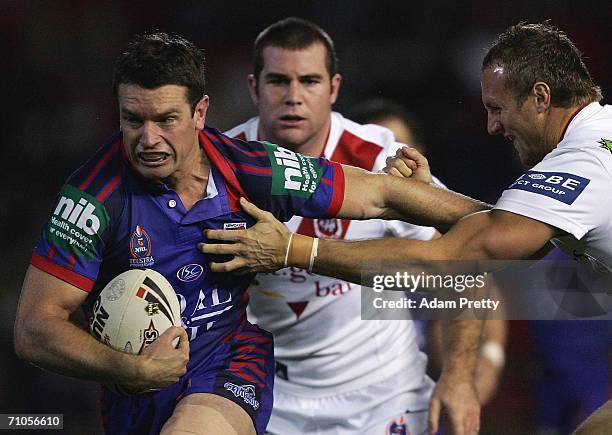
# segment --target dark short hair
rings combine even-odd
[[[521,22],[505,30],[493,43],[483,60],[482,69],[502,67],[506,75],[506,87],[512,91],[520,104],[526,99],[535,83],[541,81],[547,83],[551,90],[552,105],[558,107],[569,107],[602,100],[601,89],[595,85],[582,59],[582,55],[566,34],[548,23],[529,24]]]
[[[299,50],[307,48],[317,43],[321,43],[326,49],[327,54],[326,61],[326,66],[330,76],[331,77],[338,72],[338,62],[333,41],[330,37],[323,29],[311,22],[300,18],[293,17],[289,17],[273,24],[264,29],[257,37],[254,43],[253,64],[253,73],[255,78],[258,79],[264,65],[263,52],[266,47],[273,46],[291,50]]]
[[[113,86],[116,94],[119,84],[134,84],[147,89],[154,89],[166,85],[178,85],[187,87],[187,98],[193,110],[205,93],[205,59],[203,51],[199,49],[191,42],[179,36],[158,32],[156,33],[148,33],[138,36],[129,43],[125,51],[118,57],[115,67],[113,81]]]
[[[414,139],[415,143],[423,143],[423,135],[420,127],[415,115],[399,103],[393,100],[385,98],[375,98],[367,100],[355,105],[348,115],[350,119],[360,124],[366,124],[371,123],[376,124],[389,119],[396,119],[405,124],[410,131]]]

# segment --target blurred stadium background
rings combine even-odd
[[[152,29],[181,33],[206,50],[208,63],[208,90],[211,100],[208,123],[224,130],[255,114],[246,89],[246,76],[250,71],[251,45],[260,30],[278,19],[293,15],[310,19],[328,31],[336,43],[343,80],[337,111],[348,113],[353,105],[367,98],[384,97],[398,100],[418,116],[435,173],[451,188],[490,202],[521,172],[511,146],[499,138],[486,135],[485,114],[480,101],[479,68],[484,51],[495,35],[517,21],[541,21],[547,19],[567,32],[584,54],[590,71],[607,96],[612,92],[612,58],[609,47],[612,37],[612,9],[608,1],[579,2],[560,0],[498,2],[479,0],[461,2],[438,0],[425,2],[326,0],[292,2],[279,0],[257,1],[155,1],[105,2],[58,0],[53,2],[0,0],[0,29],[2,60],[0,87],[4,101],[2,112],[2,194],[0,242],[2,247],[0,298],[0,413],[33,412],[64,413],[64,434],[101,434],[98,412],[98,388],[96,384],[76,381],[39,370],[16,359],[12,345],[12,327],[20,287],[31,250],[57,191],[67,176],[118,127],[118,115],[110,81],[115,57],[135,33]],[[502,385],[495,400],[484,411],[483,433],[506,434],[533,433],[533,375],[538,369],[525,323],[516,322],[511,325],[508,361]]]

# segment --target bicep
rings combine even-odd
[[[27,271],[21,293],[17,316],[17,326],[21,325],[25,322],[30,322],[37,321],[48,316],[56,317],[67,319],[85,300],[87,296],[86,292],[51,275],[31,265],[30,265]]]
[[[384,210],[384,200],[383,179],[389,177],[385,174],[375,174],[360,168],[347,165],[342,165],[344,176],[344,199],[337,217],[348,219],[356,219],[373,218],[382,214]]]
[[[440,254],[440,258],[474,260],[505,260],[526,259],[531,257],[545,246],[550,239],[554,237],[558,230],[554,227],[536,220],[509,212],[498,210],[493,210],[473,214],[466,217],[453,226],[451,230],[439,239],[432,242],[436,247],[436,251]]]

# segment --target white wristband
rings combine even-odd
[[[308,272],[311,273],[313,268],[314,263],[314,259],[316,258],[318,250],[318,246],[319,238],[314,238],[309,261]]]
[[[289,239],[287,246],[283,267],[287,267],[288,259],[291,245],[294,234],[295,233],[291,233]]]
[[[505,352],[503,348],[499,343],[492,341],[487,341],[480,347],[480,355],[485,358],[492,362],[496,367],[503,367],[505,360]]]

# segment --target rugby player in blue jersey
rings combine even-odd
[[[256,221],[240,208],[243,197],[284,221],[292,216],[361,218],[374,216],[419,221],[422,217],[404,209],[429,200],[431,188],[425,184],[348,167],[320,158],[304,156],[268,143],[234,140],[205,125],[209,99],[204,90],[204,56],[190,41],[158,32],[135,39],[119,57],[115,70],[114,85],[118,99],[121,129],[65,182],[36,246],[23,285],[15,327],[15,349],[19,356],[43,368],[65,375],[119,385],[133,395],[120,395],[104,389],[102,416],[108,434],[202,433],[263,434],[271,412],[274,362],[271,336],[246,320],[247,287],[254,274],[236,275],[212,272],[208,265],[223,259],[197,250],[206,230],[248,228]],[[163,274],[173,286],[180,300],[183,328],[170,328],[139,356],[113,350],[70,321],[70,316],[82,306],[87,315],[102,288],[116,275],[131,268],[151,268]],[[482,207],[450,195],[440,206],[440,223],[451,222]],[[383,184],[388,197],[377,198]],[[300,251],[301,240],[296,238],[294,248]],[[179,337],[178,349],[171,345]]]

